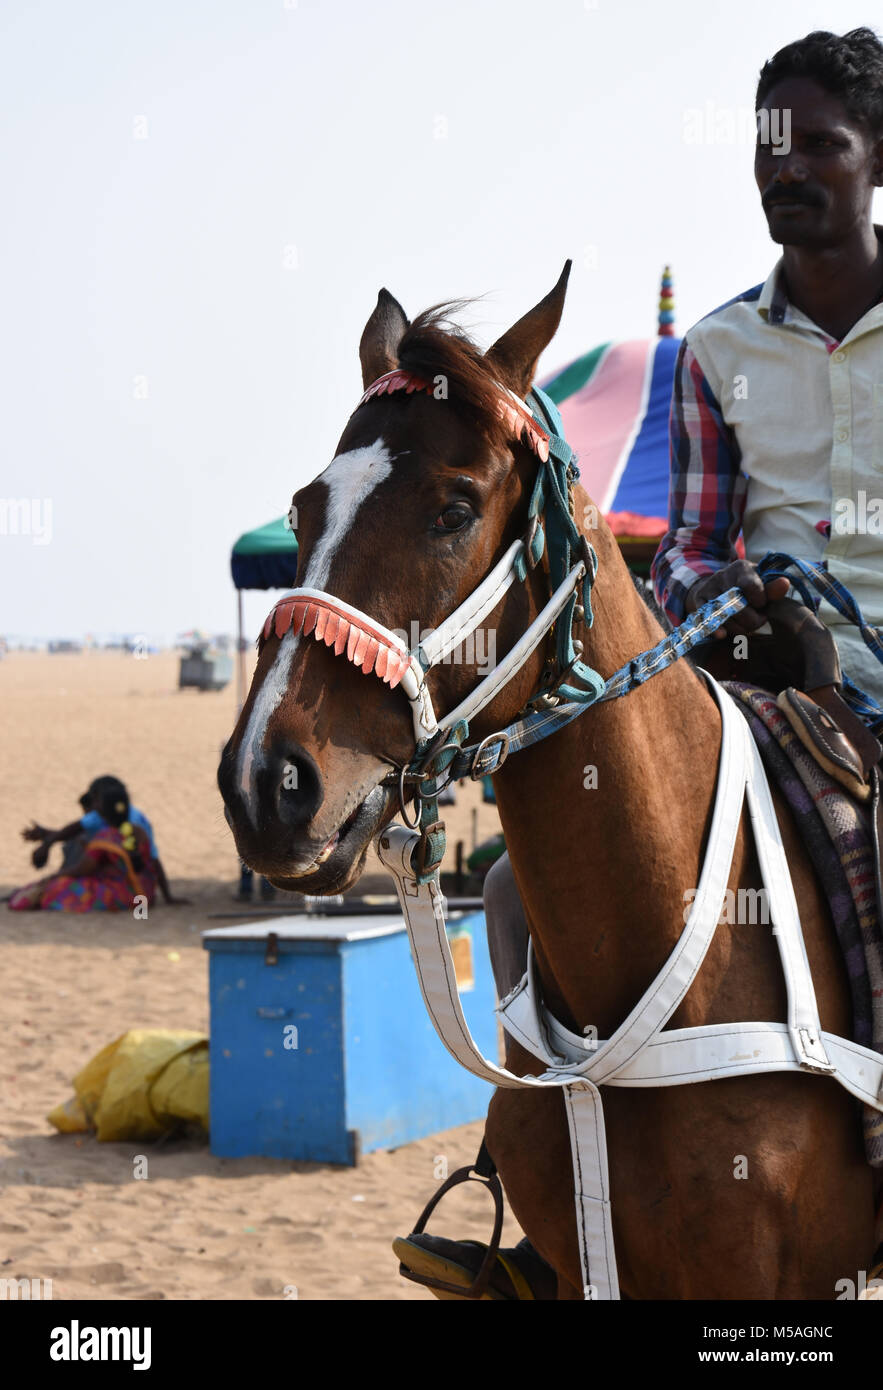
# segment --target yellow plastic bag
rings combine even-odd
[[[208,1134],[208,1039],[202,1034],[183,1030],[133,1029],[103,1048],[74,1078],[75,1098],[54,1109],[47,1118],[61,1133],[95,1129],[99,1141],[156,1138],[183,1123],[195,1125]]]
[[[67,1101],[57,1106],[52,1110],[47,1118],[61,1133],[78,1133],[87,1131],[90,1127],[88,1117],[78,1097],[74,1096]]]

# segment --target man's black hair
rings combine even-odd
[[[786,78],[803,77],[811,79],[840,100],[851,117],[868,130],[874,140],[883,138],[883,43],[869,27],[859,27],[841,36],[825,31],[815,31],[779,50],[761,69],[754,108],[758,110],[770,90]]]

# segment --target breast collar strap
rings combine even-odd
[[[462,1008],[445,920],[445,903],[437,872],[422,884],[414,861],[419,837],[399,826],[390,826],[378,836],[378,854],[394,877],[424,1001],[438,1035],[452,1057],[476,1076],[504,1089],[558,1089],[563,1097],[571,1142],[576,1225],[585,1299],[618,1300],[619,1292],[602,1094],[604,1086],[657,1087],[779,1071],[819,1074],[832,1078],[865,1104],[883,1113],[883,1057],[822,1029],[793,886],[766,774],[747,725],[728,693],[706,676],[720,710],[722,726],[716,793],[699,884],[683,931],[660,972],[620,1026],[605,1041],[579,1036],[564,1026],[543,1006],[530,947],[527,972],[498,1008],[503,1026],[545,1069],[538,1075],[518,1075],[483,1055],[472,1036]],[[723,1023],[669,1030],[665,1027],[697,975],[716,931],[746,798],[786,987],[788,1021]]]

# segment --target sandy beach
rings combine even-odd
[[[71,1078],[102,1047],[133,1026],[208,1030],[207,961],[200,933],[221,923],[209,914],[232,910],[239,867],[214,780],[218,756],[235,719],[235,687],[216,693],[177,690],[177,656],[168,652],[139,660],[120,652],[90,651],[77,654],[11,653],[0,663],[0,694],[5,726],[5,794],[0,809],[2,894],[37,876],[19,831],[33,819],[55,828],[78,816],[77,798],[94,776],[112,772],[127,782],[133,802],[149,817],[174,892],[192,899],[191,907],[157,905],[142,922],[121,914],[13,913],[0,907],[4,989],[0,993],[0,1022],[5,1040],[0,1108],[0,1265],[4,1278],[51,1279],[55,1299],[431,1299],[429,1292],[399,1278],[390,1240],[407,1233],[437,1184],[433,1169],[442,1154],[451,1170],[475,1158],[483,1129],[479,1122],[363,1159],[355,1169],[268,1159],[222,1160],[198,1142],[99,1143],[91,1136],[59,1135],[45,1117],[71,1094]],[[486,1241],[492,1227],[492,1203],[472,1183],[449,1196],[433,1227],[435,1231]],[[495,809],[481,802],[479,788],[470,784],[445,811],[450,846],[492,834],[498,827]],[[148,1179],[134,1179],[134,1158],[147,1154]],[[519,1229],[509,1220],[503,1243],[519,1239]],[[56,847],[49,868],[61,861]]]

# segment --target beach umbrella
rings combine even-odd
[[[561,410],[566,438],[575,450],[582,484],[607,520],[631,568],[646,573],[661,538],[667,532],[669,473],[668,422],[675,366],[681,340],[675,336],[671,272],[666,266],[662,279],[656,337],[646,339],[615,340],[599,345],[539,383]]]
[[[241,536],[234,545],[231,557],[231,571],[236,590],[251,589],[289,588],[294,586],[297,564],[297,541],[288,523],[288,517],[281,517]]]

